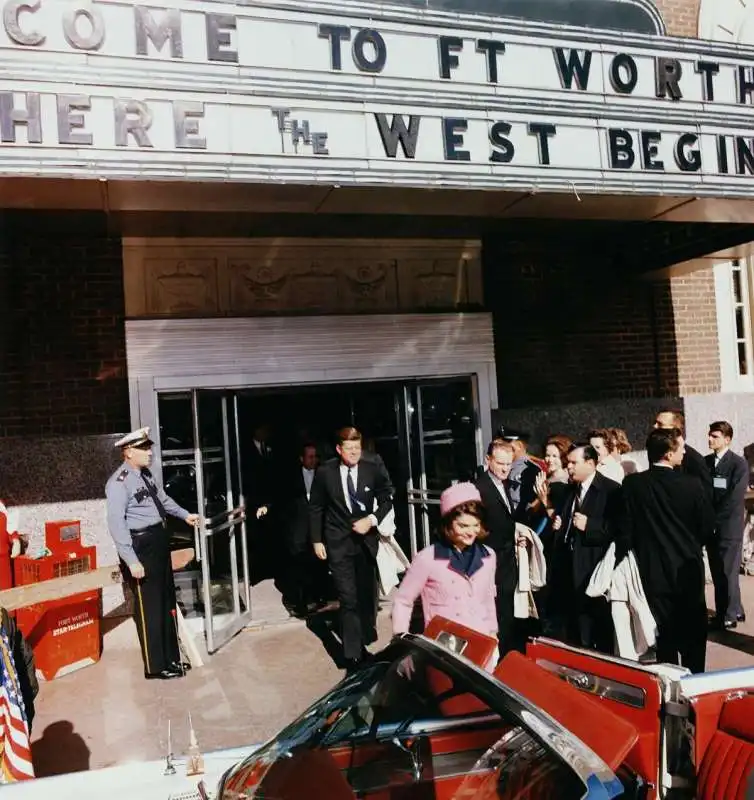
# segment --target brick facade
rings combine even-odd
[[[128,429],[129,411],[125,355],[124,306],[120,239],[107,236],[103,218],[84,214],[44,216],[28,212],[5,215],[0,232],[0,308],[2,343],[0,350],[0,437],[103,434]]]
[[[659,338],[663,363],[675,377],[675,386],[671,391],[683,396],[694,394],[708,394],[720,391],[721,380],[714,278],[712,267],[684,275],[674,276],[665,282],[669,289],[672,308],[672,317],[662,316]],[[667,353],[664,342],[672,342],[675,353]]]
[[[494,316],[499,401],[501,409],[547,404],[558,405],[588,401],[671,397],[720,391],[720,375],[713,270],[651,280],[621,268],[608,258],[590,258],[588,249],[579,256],[554,252],[550,257],[491,248],[486,257],[486,301]]]
[[[698,37],[699,0],[655,0],[655,4],[660,12],[665,22],[668,35],[683,37]]]

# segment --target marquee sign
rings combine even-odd
[[[201,0],[159,7],[113,1],[10,0],[4,3],[0,41],[0,173],[16,174],[294,181],[340,183],[562,188],[576,184],[597,190],[621,187],[699,194],[747,193],[754,171],[754,52],[710,43],[577,31],[511,22],[494,25],[478,17],[458,18],[399,8],[371,12],[334,2],[280,3],[274,9]]]

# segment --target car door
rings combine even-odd
[[[638,739],[624,763],[650,784],[647,798],[658,797],[658,786],[666,775],[665,784],[673,783],[666,745],[666,715],[676,706],[668,692],[688,671],[668,665],[645,665],[567,645],[547,638],[536,638],[527,645],[527,656],[541,667],[557,675],[580,690],[593,696],[634,726],[638,733]]]

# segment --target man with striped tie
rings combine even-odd
[[[336,449],[338,457],[327,462],[317,470],[312,484],[309,507],[311,536],[316,557],[328,562],[340,604],[341,637],[347,670],[355,669],[369,656],[366,647],[377,639],[376,626],[378,591],[376,559],[379,541],[377,527],[392,508],[393,486],[382,461],[362,459],[362,435],[356,428],[346,427],[338,432]]]
[[[593,572],[604,556],[612,540],[616,538],[622,513],[621,485],[597,472],[599,457],[593,446],[587,443],[575,443],[568,451],[569,490],[565,495],[553,523],[555,534],[552,556],[548,568],[553,619],[559,618],[562,639],[574,645],[598,650],[605,653],[613,653],[613,626],[608,603],[604,597],[591,598],[586,595],[586,589]]]

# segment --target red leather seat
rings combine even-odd
[[[746,800],[748,784],[754,779],[754,693],[742,697],[728,700],[723,704],[717,728],[704,754],[699,772],[697,786],[697,800]]]

